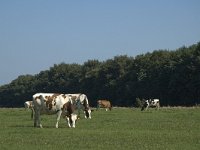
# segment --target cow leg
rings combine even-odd
[[[40,110],[36,110],[35,112],[34,110],[34,127],[38,127],[38,124],[40,128],[42,128],[42,124],[40,122]]]
[[[147,110],[149,107],[149,105],[148,105],[145,110]]]
[[[71,127],[69,117],[66,116],[67,121],[68,125],[68,127]]]
[[[33,107],[31,110],[31,119],[33,119],[34,111]]]
[[[41,123],[41,113],[39,109],[38,114],[38,124],[40,128],[44,128],[43,127]]]
[[[72,127],[75,128],[75,120],[72,120]]]
[[[86,113],[88,112],[84,111],[85,117],[86,120],[87,118],[87,117]]]
[[[157,110],[159,110],[160,105],[159,104],[158,102],[156,105]]]
[[[71,127],[70,118],[67,116],[66,117],[68,125],[68,127],[72,128]]]
[[[37,127],[38,120],[38,116],[36,115],[38,115],[37,110],[34,115],[34,127]]]
[[[60,109],[57,113],[57,117],[56,128],[58,128],[58,124],[60,119],[60,117],[62,113],[62,111]]]
[[[38,125],[38,118],[39,114],[38,116],[38,110],[36,110],[34,116],[34,127],[37,127]]]
[[[69,127],[71,128],[71,127],[75,128],[76,121],[78,118],[77,114],[72,114],[68,116],[66,116],[66,117],[68,124]]]
[[[38,119],[39,117],[38,122],[40,128],[44,128],[43,127],[41,123],[41,115],[39,115]]]
[[[91,112],[93,111],[89,110],[89,119],[91,119]]]
[[[31,119],[33,119],[33,110],[31,110]]]

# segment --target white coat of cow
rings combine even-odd
[[[145,109],[146,110],[150,107],[156,107],[158,110],[160,106],[160,102],[159,99],[148,99],[150,100],[145,100],[145,101],[142,107],[141,111],[143,111]]]
[[[71,98],[66,94],[45,93],[37,93],[33,95],[33,102],[35,114],[34,119],[34,127],[38,127],[38,125],[41,129],[42,127],[40,116],[42,114],[57,114],[57,121],[55,126],[58,128],[58,124],[61,116],[63,112],[69,122],[70,119],[73,123],[72,124],[73,127],[75,127],[74,121],[75,122],[77,118],[77,115],[72,112],[68,112],[68,111],[67,107],[63,107],[68,103],[71,103]],[[68,122],[69,127],[71,127],[71,123]]]

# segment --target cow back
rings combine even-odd
[[[34,109],[38,109],[41,110],[41,113],[51,114],[55,113],[63,108],[63,105],[69,101],[70,99],[68,95],[63,94],[47,93],[38,93],[34,95],[33,96]]]

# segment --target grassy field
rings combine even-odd
[[[33,122],[30,117],[31,111],[26,111],[22,108],[14,108],[12,109],[0,108],[0,150],[59,150],[57,149],[81,150],[87,149],[98,150],[107,149],[112,150],[126,150],[130,149],[143,150],[175,150],[173,149],[182,150],[200,150],[200,108],[193,108],[162,108],[157,111],[153,109],[143,112],[138,109],[128,108],[115,108],[111,111],[106,112],[105,110],[94,111],[91,120],[84,119],[82,114],[80,121],[79,119],[76,125],[76,129],[68,128],[66,122],[62,117],[58,129],[54,128],[56,116],[55,115],[51,116],[44,115],[42,118],[43,129],[33,127]]]

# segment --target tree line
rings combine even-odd
[[[24,102],[32,99],[32,95],[38,92],[59,93],[83,93],[87,95],[91,106],[96,106],[96,101],[99,99],[107,99],[111,101],[114,106],[136,106],[136,99],[140,99],[159,98],[160,100],[161,106],[191,106],[200,104],[200,41],[199,43],[186,47],[184,46],[176,50],[156,50],[150,53],[143,54],[133,57],[125,55],[116,56],[113,58],[105,61],[89,60],[82,64],[68,64],[64,63],[56,64],[48,69],[35,75],[22,75],[8,84],[0,86],[0,107],[22,107]]]

